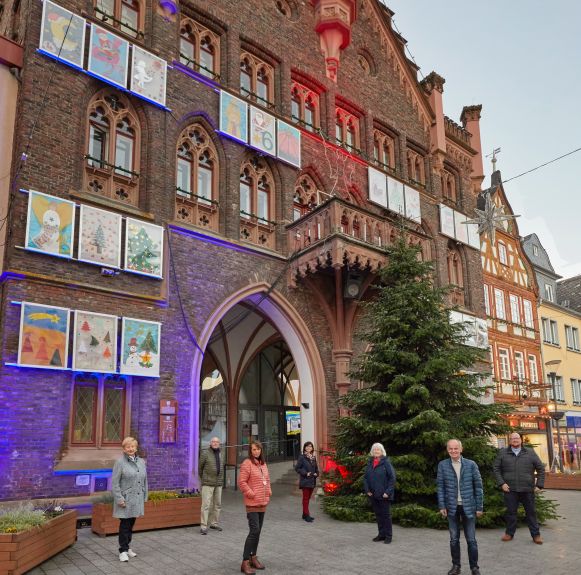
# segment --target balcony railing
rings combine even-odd
[[[298,278],[325,268],[347,265],[375,271],[385,263],[385,247],[393,242],[397,234],[397,225],[384,218],[365,209],[351,204],[334,196],[303,217],[287,226],[287,242],[289,255],[292,259],[290,266],[290,285],[294,286]],[[409,229],[410,241],[421,244],[427,250],[425,243],[426,238],[419,229]]]
[[[525,405],[537,405],[548,403],[547,392],[550,386],[540,382],[532,383],[528,381],[510,380],[495,380],[495,397],[497,401],[511,403],[519,403]]]

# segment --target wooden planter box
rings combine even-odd
[[[558,489],[581,490],[581,474],[572,475],[568,474],[559,474],[547,473],[546,475],[544,488],[549,489]]]
[[[77,518],[77,512],[73,510],[67,510],[63,515],[53,518],[42,525],[24,532],[13,534],[0,534],[0,573],[4,575],[19,575],[25,573],[75,543],[77,536],[76,524]]]
[[[133,531],[140,531],[200,524],[201,506],[201,497],[184,498],[158,501],[149,501],[145,503],[145,514],[137,519]],[[92,531],[101,536],[117,534],[119,529],[119,519],[112,517],[112,504],[95,503],[92,510]]]

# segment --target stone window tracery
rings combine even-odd
[[[407,151],[407,158],[408,178],[411,182],[425,186],[426,182],[425,177],[424,157],[413,150],[409,149]]]
[[[336,109],[336,114],[335,135],[336,143],[343,146],[350,151],[358,151],[360,148],[360,137],[359,118],[348,112],[342,108],[338,107]]]
[[[295,185],[293,201],[293,221],[296,221],[314,209],[319,204],[319,196],[316,184],[310,175],[306,174],[299,177]]]
[[[144,22],[143,21],[144,15],[143,0],[94,0],[94,7],[95,17],[102,22],[119,30],[125,34],[133,38],[139,38],[143,37]]]
[[[452,305],[464,305],[464,286],[463,267],[461,255],[457,249],[449,244],[447,252],[447,262],[448,280],[451,287],[450,297]]]
[[[274,107],[274,71],[273,67],[257,57],[247,52],[242,52],[240,59],[240,91],[242,95],[259,103],[265,106]]]
[[[216,34],[191,18],[183,18],[180,25],[180,35],[179,46],[180,62],[190,68],[209,78],[219,80],[220,76],[220,37]]]
[[[383,168],[387,168],[394,171],[396,167],[395,156],[395,139],[391,136],[379,130],[375,129],[374,132],[374,160],[376,164]]]
[[[291,86],[291,117],[293,121],[300,124],[306,129],[312,132],[317,130],[320,126],[320,113],[319,94],[297,82],[293,82]]]
[[[457,202],[456,178],[454,174],[447,170],[442,170],[441,181],[442,193],[443,197],[453,202]]]

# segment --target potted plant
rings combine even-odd
[[[54,501],[38,510],[32,503],[22,503],[15,505],[8,505],[0,510],[0,573],[8,575],[18,575],[26,572],[75,543],[77,536],[76,526],[77,512],[73,510],[65,510]]]
[[[197,490],[184,490],[178,491],[149,491],[148,500],[145,504],[145,514],[137,519],[133,531],[139,531],[200,524],[201,498]],[[93,501],[92,516],[92,531],[100,536],[104,536],[118,533],[119,525],[119,520],[113,517],[113,497],[110,492]]]

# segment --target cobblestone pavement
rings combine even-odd
[[[258,555],[266,565],[265,575],[307,574],[336,575],[352,574],[379,575],[445,575],[450,567],[448,532],[394,527],[394,542],[390,546],[370,541],[376,534],[375,525],[345,523],[332,520],[321,512],[316,502],[310,510],[317,517],[314,523],[308,524],[301,520],[300,499],[295,495],[280,495],[273,499],[267,511]],[[192,574],[221,575],[240,572],[242,549],[247,530],[246,518],[240,494],[229,491],[223,493],[223,532],[211,532],[206,536],[200,535],[199,528],[191,527],[135,533],[132,546],[139,556],[122,565],[118,560],[116,535],[101,539],[88,529],[80,530],[77,544],[30,572],[35,575],[91,575],[96,574],[173,575]],[[482,575],[540,575],[546,573],[561,575],[580,573],[579,537],[581,532],[581,492],[551,491],[547,495],[559,503],[562,520],[550,523],[541,530],[546,544],[540,546],[533,544],[526,527],[520,527],[514,540],[508,544],[500,541],[502,530],[477,530]],[[465,562],[462,573],[469,574],[465,543],[462,539],[462,551]]]

